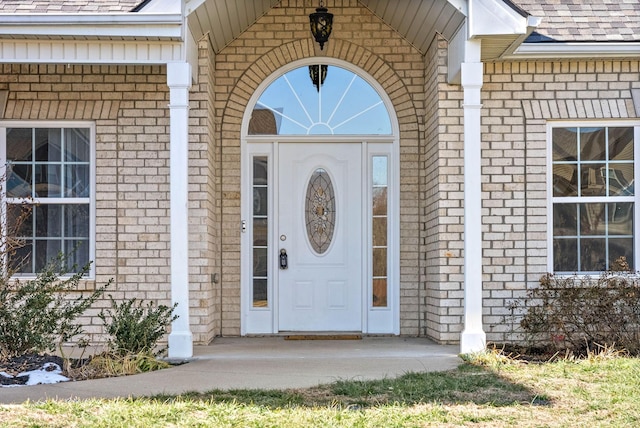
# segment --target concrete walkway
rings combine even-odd
[[[0,388],[0,404],[19,403],[29,400],[105,398],[175,394],[191,391],[205,392],[215,389],[271,389],[304,388],[341,380],[379,379],[398,376],[408,372],[452,370],[462,362],[457,355],[459,346],[441,346],[423,338],[375,337],[366,337],[361,340],[286,340],[281,337],[261,338],[217,338],[210,346],[198,346],[194,348],[194,359],[189,363],[150,373],[113,378],[11,388]]]

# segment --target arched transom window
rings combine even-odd
[[[253,109],[248,131],[249,135],[392,135],[392,130],[390,116],[380,95],[367,81],[353,72],[338,66],[323,64],[315,64],[294,69],[280,76],[263,91]]]

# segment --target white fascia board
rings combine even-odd
[[[0,15],[0,36],[5,35],[15,37],[42,36],[63,37],[144,37],[150,39],[182,39],[183,33],[183,18],[181,14],[151,14],[131,13],[109,14],[4,14]]]
[[[489,36],[519,34],[526,34],[530,23],[528,18],[522,15],[509,6],[503,0],[468,0],[468,8],[469,38],[480,38],[484,36]]]
[[[187,16],[193,13],[197,9],[204,3],[207,1],[205,0],[187,0],[185,4],[185,15]]]
[[[0,63],[83,64],[161,64],[184,61],[184,43],[179,41],[109,40],[37,40],[33,39],[21,40],[10,39],[6,40],[0,39]]]
[[[614,42],[584,43],[569,43],[555,42],[553,43],[525,43],[521,45],[510,55],[506,55],[504,59],[531,59],[570,58],[617,58],[640,57],[640,42],[626,42],[628,43]]]
[[[463,14],[463,15],[468,16],[468,0],[447,0],[450,4]]]

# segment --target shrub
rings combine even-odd
[[[172,314],[177,304],[172,307],[161,305],[154,307],[153,302],[144,305],[143,301],[138,301],[134,299],[118,303],[110,295],[112,310],[101,311],[98,316],[103,322],[107,332],[111,337],[108,344],[116,354],[122,355],[131,354],[152,353],[157,356],[163,354],[166,349],[154,352],[159,339],[167,332],[167,328],[178,316]]]
[[[609,271],[596,278],[575,275],[559,277],[548,273],[540,279],[540,286],[528,291],[526,298],[511,304],[511,309],[522,308],[526,311],[520,323],[530,345],[551,345],[558,349],[567,350],[583,354],[600,346],[611,346],[622,348],[635,355],[640,355],[640,286],[638,276],[629,272]],[[621,259],[616,265],[629,270],[625,260]]]
[[[65,268],[66,262],[65,257],[61,255],[55,260],[49,262],[36,278],[24,281],[12,279],[9,270],[5,270],[0,277],[0,356],[11,357],[27,353],[36,353],[54,350],[58,344],[68,341],[82,332],[82,327],[74,322],[104,291],[109,284],[98,288],[85,298],[82,294],[74,299],[67,298],[68,293],[77,289],[78,283],[89,270],[89,263],[77,272],[69,276]]]

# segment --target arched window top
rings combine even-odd
[[[314,64],[293,69],[280,76],[261,93],[253,109],[249,125],[248,135],[391,135],[393,131],[389,113],[379,93],[364,79],[355,73],[339,66],[324,64]]]

